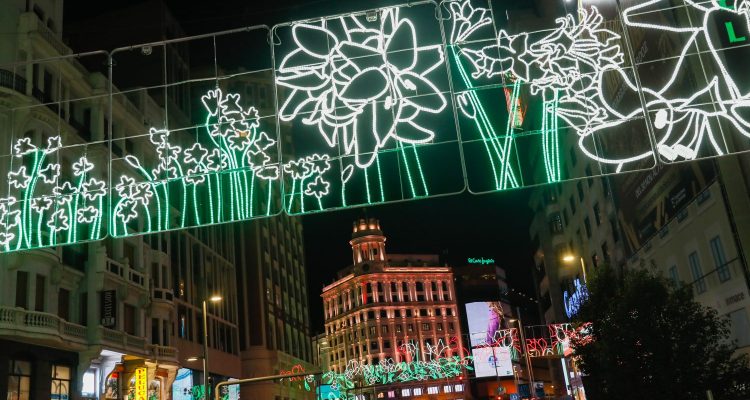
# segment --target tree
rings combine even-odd
[[[571,341],[575,351],[580,358],[580,368],[585,375],[584,384],[588,398],[609,400],[656,399],[705,400],[710,389],[717,400],[750,399],[750,364],[747,356],[734,356],[736,346],[729,339],[729,321],[719,317],[715,310],[702,306],[693,299],[692,287],[676,288],[663,279],[644,270],[627,271],[619,275],[611,268],[603,267],[588,280],[588,297],[582,304],[576,318],[581,322],[591,322],[589,337],[578,336]]]

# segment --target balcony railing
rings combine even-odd
[[[0,69],[0,87],[3,87],[14,90],[22,94],[25,94],[26,86],[26,79],[19,75],[7,70]]]
[[[140,356],[157,358],[161,360],[167,360],[176,361],[178,352],[176,348],[172,347],[148,344],[145,338],[128,334],[124,332],[101,327],[102,331],[102,343],[107,346],[131,354]]]
[[[106,267],[106,271],[116,276],[120,279],[144,289],[146,289],[146,280],[143,274],[121,263],[107,258]]]
[[[46,334],[55,339],[59,339],[67,342],[79,344],[87,344],[86,327],[69,322],[56,315],[47,313],[27,310],[20,308],[0,307],[0,331],[4,329],[9,329],[26,335],[31,334]]]

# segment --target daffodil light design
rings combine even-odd
[[[274,182],[280,178],[280,169],[277,163],[278,151],[275,133],[271,135],[261,128],[261,120],[255,107],[245,107],[239,94],[225,94],[218,88],[202,96],[201,100],[207,116],[203,127],[205,132],[191,137],[191,141],[174,139],[174,134],[167,130],[150,128],[149,140],[158,158],[156,165],[145,165],[144,161],[133,155],[123,157],[129,171],[120,175],[115,183],[111,234],[117,236],[249,219],[273,214],[272,198]]]
[[[644,86],[634,75],[639,73],[625,65],[625,40],[621,34],[610,29],[597,7],[581,8],[576,16],[571,14],[557,20],[557,26],[548,32],[525,32],[513,35],[501,29],[490,44],[477,45],[477,32],[492,24],[489,8],[477,7],[467,0],[448,3],[452,24],[450,44],[462,79],[470,90],[479,82],[499,80],[505,85],[513,87],[513,100],[509,101],[509,120],[506,135],[497,137],[487,119],[486,107],[472,90],[458,94],[458,105],[463,115],[474,121],[486,142],[498,191],[518,186],[517,171],[508,163],[515,135],[513,130],[518,83],[528,86],[531,95],[540,99],[542,106],[541,148],[548,184],[562,179],[558,118],[577,134],[579,152],[597,163],[611,166],[614,172],[627,171],[626,166],[659,156],[664,161],[692,160],[704,156],[724,155],[729,151],[723,131],[735,131],[740,139],[750,138],[750,120],[746,115],[750,104],[750,93],[740,88],[731,75],[725,59],[720,53],[719,41],[711,24],[716,20],[740,20],[744,30],[750,27],[750,2],[743,0],[734,9],[722,1],[698,2],[685,0],[685,6],[702,17],[693,27],[670,26],[657,17],[672,8],[666,0],[651,0],[622,10],[622,23],[627,29],[685,35],[679,55],[670,58],[672,69],[666,80],[657,85]],[[649,135],[629,154],[608,154],[595,137],[598,133],[626,135],[631,131],[625,128],[634,121],[642,121],[641,131],[648,129]],[[690,54],[696,48],[707,49],[706,60],[695,66],[705,71],[705,84],[699,83],[696,90],[686,94],[683,82],[688,80]],[[623,95],[641,100],[638,106],[625,106],[605,94],[606,79],[623,81]],[[729,44],[745,40],[736,38],[734,25],[727,21],[726,26]]]
[[[108,190],[104,179],[96,172],[94,163],[84,154],[69,164],[65,164],[59,154],[62,147],[61,136],[52,136],[47,139],[46,146],[36,146],[29,137],[20,138],[14,143],[7,178],[10,194],[0,200],[0,249],[8,251],[51,246],[100,239],[105,235],[102,224],[105,200]]]
[[[277,69],[276,83],[289,92],[280,107],[279,119],[283,121],[298,121],[315,129],[326,146],[339,152],[334,156],[341,156],[341,182],[344,187],[356,171],[363,171],[369,181],[368,168],[377,168],[377,184],[371,185],[374,192],[380,191],[379,196],[370,194],[370,182],[366,184],[368,201],[385,200],[382,179],[379,153],[385,149],[395,149],[401,152],[401,159],[409,175],[412,197],[423,196],[429,193],[422,168],[417,145],[435,142],[437,132],[425,124],[427,119],[448,109],[445,94],[432,82],[429,74],[444,63],[442,44],[420,45],[417,27],[410,19],[401,17],[398,7],[381,10],[377,24],[366,21],[364,16],[351,16],[311,23],[298,23],[291,26],[294,48],[281,61]],[[316,195],[331,194],[320,180],[316,190],[304,191]],[[342,187],[342,202],[346,205],[346,195]]]

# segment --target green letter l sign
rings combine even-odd
[[[746,37],[743,36],[739,37],[736,36],[732,22],[726,22],[725,24],[725,28],[726,28],[730,43],[735,43],[742,42],[746,41]]]

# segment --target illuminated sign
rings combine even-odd
[[[135,387],[134,385],[135,393],[135,400],[148,400],[148,393],[147,368],[137,368],[135,371]]]
[[[258,33],[268,52],[254,52],[266,65],[242,75],[265,76],[264,93],[272,93],[261,101],[231,75],[212,76],[189,83],[204,83],[189,114],[200,118],[184,127],[164,109],[164,121],[151,122],[141,129],[118,120],[119,132],[112,132],[113,114],[103,116],[110,123],[96,133],[98,141],[82,142],[70,120],[72,112],[57,113],[59,132],[42,136],[10,131],[10,144],[0,156],[4,172],[0,202],[0,253],[269,217],[282,212],[292,215],[470,191],[474,193],[505,190],[575,178],[565,155],[586,157],[595,169],[588,176],[648,169],[668,163],[743,152],[750,150],[750,95],[739,60],[747,59],[750,18],[749,2],[710,2],[651,0],[608,13],[590,5],[557,20],[550,29],[526,33],[499,29],[488,0],[443,0],[440,4],[424,1],[403,6],[281,24]],[[655,33],[677,46],[659,46],[658,73],[641,80],[642,70],[658,64],[633,48],[622,31],[636,37]],[[13,120],[40,105],[28,101],[2,111],[1,120]],[[694,25],[674,19],[673,7],[683,7],[696,16]],[[102,101],[132,105],[122,92],[104,93]],[[39,109],[67,110],[67,103],[51,101]],[[137,127],[145,120],[132,106]],[[187,85],[175,80],[162,87]],[[700,59],[692,49],[704,50]]]
[[[486,259],[482,257],[483,258],[468,258],[467,261],[470,264],[478,264],[485,265],[494,264],[495,260],[491,258]]]
[[[580,279],[576,278],[573,283],[575,289],[572,293],[567,290],[564,291],[563,296],[563,301],[566,315],[571,318],[577,314],[581,304],[589,297],[585,283],[581,283]]]

